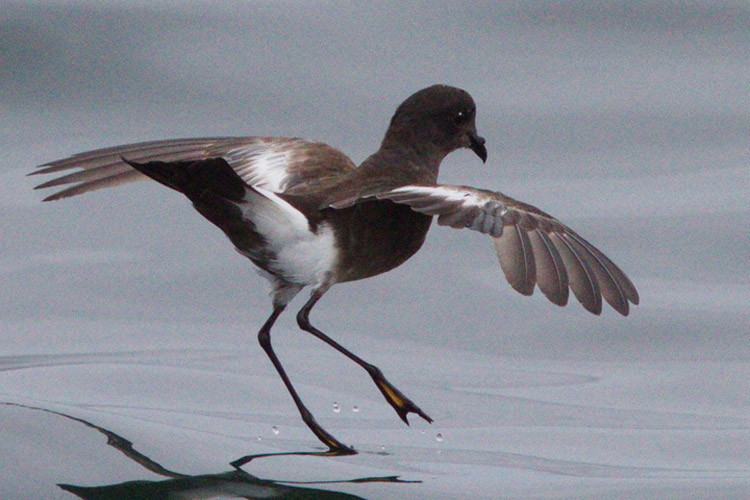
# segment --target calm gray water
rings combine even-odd
[[[0,275],[0,497],[5,499],[322,497],[345,498],[742,498],[750,496],[750,54],[750,7],[741,2],[489,2],[340,4],[325,2],[58,2],[4,2],[0,8]],[[460,86],[473,94],[490,156],[484,166],[468,151],[453,153],[442,166],[442,181],[500,190],[557,216],[605,252],[631,276],[643,300],[626,319],[608,309],[596,318],[575,303],[558,309],[540,295],[521,297],[506,284],[486,236],[434,227],[422,252],[395,272],[333,289],[312,312],[315,324],[382,370],[436,421],[404,426],[357,366],[298,330],[290,313],[274,329],[275,347],[307,403],[327,430],[362,452],[351,458],[277,454],[320,451],[256,341],[256,332],[270,311],[267,286],[242,256],[180,196],[152,183],[135,184],[54,203],[41,203],[40,177],[25,178],[35,165],[89,149],[150,139],[227,135],[291,135],[318,139],[339,147],[359,162],[376,149],[396,105],[417,89],[439,82]]]

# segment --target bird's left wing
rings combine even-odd
[[[463,186],[441,185],[407,185],[358,199],[346,199],[332,203],[331,208],[342,208],[373,198],[407,205],[417,212],[438,217],[438,224],[458,228],[469,228],[491,236],[504,274],[513,288],[524,295],[531,295],[536,284],[550,301],[561,306],[567,304],[569,288],[588,311],[599,315],[602,305],[602,296],[619,314],[628,315],[629,303],[638,304],[639,298],[636,289],[625,273],[600,251],[572,230],[553,217],[535,207],[508,197],[500,193]]]

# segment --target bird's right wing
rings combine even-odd
[[[500,193],[463,186],[441,185],[406,185],[358,199],[344,199],[331,204],[331,208],[342,208],[373,198],[407,205],[417,212],[438,217],[438,224],[458,228],[467,228],[491,235],[504,274],[513,288],[524,295],[531,295],[536,284],[548,299],[558,305],[566,305],[569,287],[579,301],[589,312],[600,314],[602,306],[602,296],[619,314],[628,315],[629,303],[638,304],[639,298],[635,287],[625,274],[604,254],[560,221],[531,205],[515,200]]]
[[[313,190],[317,184],[327,182],[329,178],[355,168],[350,159],[339,150],[321,143],[295,138],[271,137],[218,137],[214,138],[179,139],[144,142],[94,150],[42,165],[30,175],[49,174],[75,169],[79,170],[55,178],[40,185],[36,189],[70,185],[44,199],[48,201],[77,195],[104,188],[147,179],[145,175],[135,169],[124,160],[140,163],[155,161],[164,162],[181,162],[205,160],[219,158],[224,159],[247,184],[274,192],[306,191]]]

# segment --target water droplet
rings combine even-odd
[[[442,442],[444,438],[443,437],[442,433],[438,433],[435,438],[437,442]]]
[[[333,405],[333,410],[335,413],[339,413],[341,408],[337,402],[334,402]]]
[[[274,425],[273,427],[272,425],[272,432],[275,434],[273,435],[278,435],[280,431],[279,431],[278,427]]]
[[[352,408],[352,412],[359,412],[359,407],[356,405],[355,404]]]

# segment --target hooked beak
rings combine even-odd
[[[485,145],[485,139],[473,132],[469,132],[470,148],[485,164],[487,157],[487,151]]]

